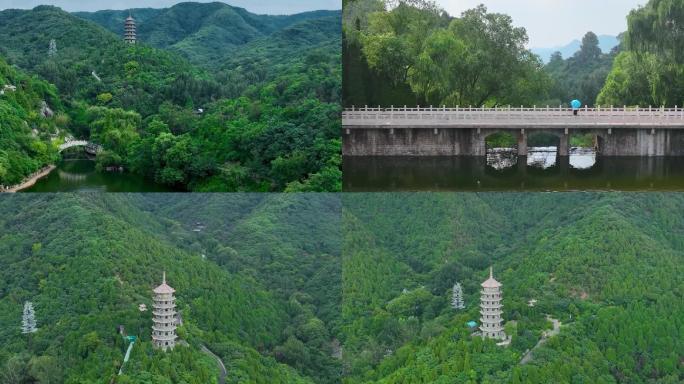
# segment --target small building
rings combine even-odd
[[[490,338],[500,340],[506,340],[506,335],[503,327],[502,310],[503,307],[501,303],[502,298],[502,294],[501,290],[502,284],[493,278],[493,270],[490,266],[490,276],[486,281],[482,283],[480,310],[481,317],[480,320],[481,324],[480,328],[483,338]]]
[[[152,337],[154,347],[165,351],[174,348],[177,339],[176,332],[177,323],[175,299],[174,295],[175,290],[166,283],[165,273],[164,271],[162,284],[153,290],[154,293]]]
[[[470,321],[466,323],[466,325],[469,329],[474,330],[478,327],[478,323],[474,321]]]

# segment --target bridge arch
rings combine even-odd
[[[68,149],[76,147],[84,147],[87,153],[95,155],[100,152],[103,148],[99,145],[85,140],[69,140],[59,146],[59,151],[60,153]]]

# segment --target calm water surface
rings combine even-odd
[[[558,158],[555,147],[531,148],[527,157],[520,157],[509,149],[491,150],[486,157],[345,157],[343,165],[343,190],[351,192],[393,191],[573,191],[577,190],[672,191],[684,191],[684,157],[662,157],[655,158],[637,157],[601,157],[592,149],[573,148],[569,157]]]
[[[146,180],[141,176],[128,173],[109,172],[100,173],[95,170],[95,162],[90,160],[70,160],[61,162],[47,177],[41,179],[32,187],[21,192],[169,192],[173,190],[168,187]]]

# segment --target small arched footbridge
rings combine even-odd
[[[99,145],[88,141],[82,140],[69,140],[59,146],[59,153],[67,149],[77,147],[85,147],[85,151],[90,154],[95,155],[99,153],[103,148]]]
[[[594,134],[599,142],[599,154],[610,156],[684,156],[684,108],[668,108],[611,107],[583,108],[573,113],[572,109],[559,107],[525,108],[498,107],[494,108],[432,108],[394,108],[365,108],[348,108],[342,113],[343,135],[343,155],[350,156],[479,156],[486,154],[486,137],[498,132],[509,132],[517,137],[519,155],[527,156],[527,136],[540,132],[550,133],[560,138],[558,152],[559,156],[568,156],[570,134]]]

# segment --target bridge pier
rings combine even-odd
[[[518,135],[518,156],[527,157],[528,154],[527,137],[525,130],[526,129],[521,129]]]
[[[565,157],[569,157],[570,153],[569,149],[570,145],[569,146],[570,136],[568,130],[566,129],[564,133],[559,136],[559,145],[557,149],[557,156],[560,158]]]

